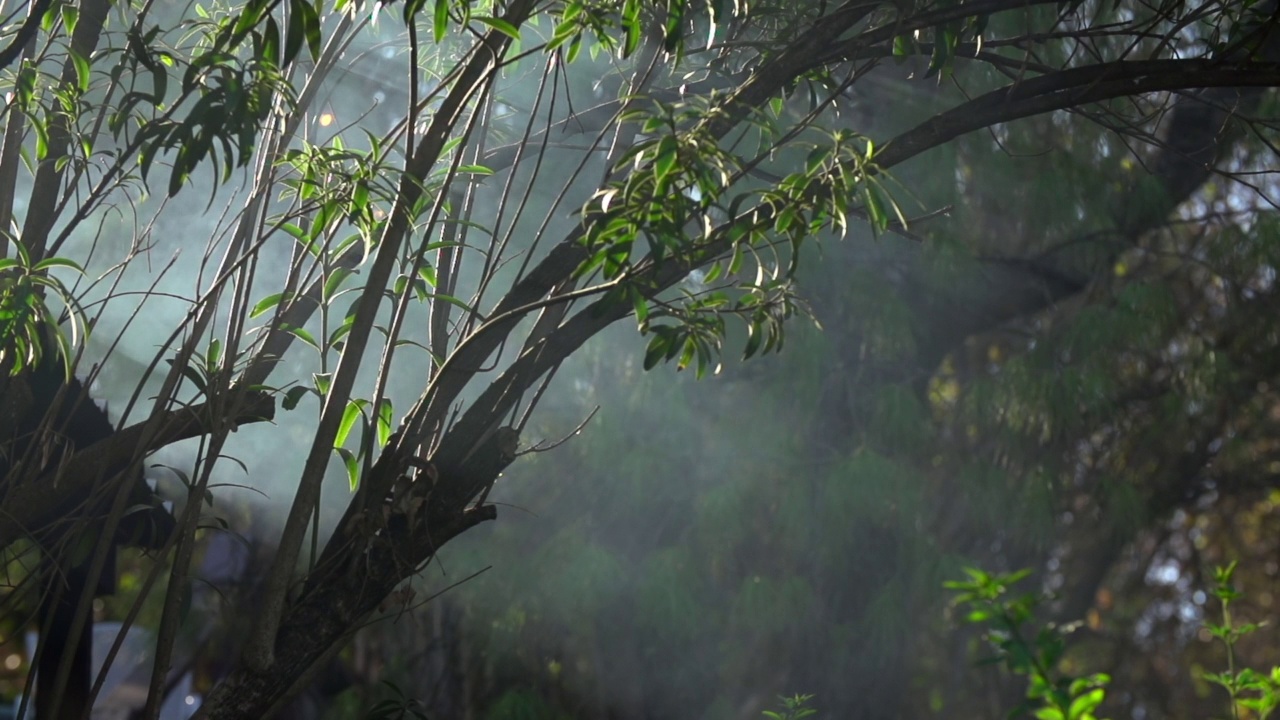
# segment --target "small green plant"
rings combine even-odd
[[[384,680],[382,684],[387,687],[394,697],[380,702],[369,709],[362,720],[430,720],[430,716],[426,712],[426,707],[422,702],[409,696],[397,685],[389,681]]]
[[[969,579],[944,583],[945,587],[957,593],[951,604],[965,608],[964,622],[985,626],[984,639],[996,653],[985,664],[1002,664],[1012,674],[1027,676],[1026,701],[1009,715],[1013,718],[1030,714],[1039,720],[1097,720],[1094,711],[1104,699],[1110,676],[1098,674],[1077,678],[1061,674],[1057,667],[1065,648],[1065,637],[1073,628],[1048,624],[1029,636],[1026,627],[1041,599],[1033,594],[1010,595],[1011,587],[1031,575],[1029,570],[1000,575],[965,567]]]
[[[779,696],[780,711],[764,711],[763,715],[771,720],[798,720],[811,717],[817,714],[816,710],[807,706],[814,696],[810,694],[799,694],[789,697]]]
[[[1215,568],[1213,595],[1221,602],[1221,624],[1205,623],[1204,627],[1225,646],[1227,657],[1227,671],[1222,673],[1208,673],[1204,675],[1205,679],[1224,688],[1229,694],[1230,709],[1233,720],[1240,720],[1242,708],[1252,712],[1249,717],[1266,720],[1280,703],[1280,667],[1273,668],[1268,676],[1248,668],[1236,669],[1235,646],[1240,639],[1256,631],[1266,623],[1235,624],[1231,612],[1231,603],[1242,597],[1242,593],[1233,585],[1232,580],[1237,564],[1233,562],[1227,566]]]

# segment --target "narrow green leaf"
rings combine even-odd
[[[450,295],[440,294],[431,294],[432,298],[441,300],[448,303],[456,306],[468,312],[473,312],[472,307],[460,299]]]
[[[660,333],[655,335],[650,341],[647,347],[643,363],[643,367],[646,371],[650,370],[654,367],[665,357],[670,340],[668,336]]]
[[[36,160],[43,160],[47,157],[49,140],[46,126],[40,119],[29,115],[31,122],[31,126],[36,134]]]
[[[647,322],[649,314],[648,300],[642,293],[635,292],[632,299],[634,311],[638,324],[642,329]]]
[[[377,441],[379,447],[384,447],[388,442],[392,432],[393,405],[389,398],[385,398],[380,401],[377,422]]]
[[[207,367],[213,368],[219,365],[221,357],[222,345],[220,339],[214,338],[207,349],[205,358]]]
[[[81,54],[71,49],[70,56],[73,63],[77,78],[77,86],[80,92],[87,92],[90,85],[91,75],[90,64]]]
[[[185,366],[180,370],[180,374],[191,382],[196,389],[198,393],[205,393],[207,389],[207,380],[199,370],[190,366]],[[171,367],[174,361],[171,359],[166,361]]]
[[[520,34],[518,29],[508,21],[495,17],[478,15],[471,18],[482,23],[506,35],[512,39],[518,41],[520,40]]]
[[[263,56],[277,67],[282,67],[282,51],[279,26],[275,18],[269,16],[262,32],[261,48]]]
[[[289,293],[275,293],[259,301],[252,309],[250,315],[251,319],[259,316],[278,305]]]
[[[353,326],[352,318],[348,317],[344,323],[332,332],[327,340],[327,347],[336,350],[341,350],[340,342],[345,336],[349,334]]]
[[[353,399],[348,401],[336,435],[335,434],[334,445],[335,449],[340,448],[344,445],[350,433],[356,422],[362,415],[363,407],[367,405],[368,401],[361,399]]]
[[[674,168],[678,159],[678,147],[675,136],[668,135],[662,139],[659,145],[657,154],[654,160],[654,167],[657,184],[662,185],[666,177]]]
[[[352,452],[344,448],[336,448],[336,450],[342,460],[348,476],[350,492],[355,492],[359,484],[359,464],[357,456]]]
[[[447,31],[448,23],[448,0],[435,0],[433,19],[433,36],[436,43],[440,43],[443,39]]]
[[[61,257],[51,257],[38,262],[32,269],[33,273],[57,267],[68,268],[82,275],[84,271],[79,264],[69,258]]]
[[[751,359],[759,350],[763,340],[763,333],[757,320],[748,326],[748,338],[743,355],[744,360]]]
[[[314,60],[320,60],[322,39],[320,18],[315,8],[307,0],[303,0],[298,4],[303,13],[303,28],[309,52]]]
[[[345,279],[352,275],[353,271],[346,268],[340,267],[334,269],[325,283],[322,292],[322,301],[327,304],[335,298],[338,291]]]
[[[319,351],[320,347],[312,334],[303,328],[293,326],[283,323],[280,329],[291,334],[310,345]]]
[[[285,36],[284,50],[280,65],[282,66],[288,65],[297,57],[305,38],[304,18],[296,6],[303,3],[296,0],[291,4],[291,10],[288,15],[288,23]]]

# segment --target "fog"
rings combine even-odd
[[[890,180],[912,222],[877,232],[855,215],[843,237],[824,229],[803,248],[767,247],[780,268],[798,255],[797,304],[780,351],[742,360],[748,331],[730,316],[722,354],[704,379],[672,362],[644,370],[647,337],[629,317],[595,336],[497,424],[522,427],[519,455],[487,497],[499,516],[440,548],[412,585],[411,601],[386,605],[335,662],[356,680],[324,701],[330,717],[357,717],[395,685],[443,718],[758,718],[783,696],[812,693],[823,718],[889,718],[976,708],[1006,711],[1024,698],[1020,677],[975,685],[980,634],[962,624],[942,585],[973,563],[1001,571],[1037,568],[1029,591],[1054,591],[1041,610],[1050,632],[1083,627],[1090,641],[1168,639],[1178,653],[1194,645],[1208,594],[1195,588],[1189,558],[1199,551],[1188,508],[1210,515],[1219,489],[1199,476],[1169,489],[1133,479],[1174,477],[1183,465],[1210,472],[1229,430],[1156,422],[1234,401],[1193,368],[1214,344],[1191,337],[1225,317],[1226,300],[1204,310],[1213,283],[1143,246],[1114,251],[1114,234],[1142,234],[1109,198],[1122,151],[1115,143],[1060,152],[1052,142],[1094,126],[1064,112],[1027,127],[1004,124],[897,167]],[[608,53],[587,53],[569,66],[533,54],[506,68],[459,161],[471,166],[444,192],[440,174],[426,184],[430,200],[442,192],[442,221],[414,230],[409,241],[462,255],[451,296],[451,342],[486,318],[511,283],[576,227],[613,159],[648,135],[613,138],[590,122],[636,79]],[[65,272],[94,326],[77,371],[121,426],[145,420],[189,324],[189,314],[232,245],[254,174],[241,168],[224,185],[202,167],[175,199],[164,199],[166,172],[122,190],[110,206],[76,229],[60,253],[84,261],[85,276]],[[220,593],[254,588],[292,502],[321,412],[316,394],[305,394],[296,407],[233,431],[213,471],[202,534],[202,586],[179,650],[197,654],[212,634],[234,653],[247,612],[221,600]],[[397,23],[383,15],[363,28],[301,122],[301,137],[318,146],[366,150],[386,134],[392,160],[402,160],[404,108],[414,99],[423,105],[418,135],[440,107],[433,93],[464,47],[453,39],[432,48],[412,89]],[[801,83],[773,111],[782,126],[814,119],[880,139],[912,126],[968,92],[920,77],[930,63],[921,58],[878,68],[821,104]],[[343,294],[310,319],[266,383],[275,390],[312,386],[336,367],[338,352],[314,349],[337,331],[365,278],[357,271],[332,290]],[[386,388],[397,423],[436,374],[427,336],[434,320],[426,302],[411,305]],[[735,179],[740,189],[769,188],[806,161],[811,136],[778,150],[755,128],[725,143],[756,163]],[[306,251],[283,226],[266,238],[256,258],[249,305],[277,293]],[[206,446],[192,439],[151,455],[147,474],[179,508]],[[336,452],[329,461],[314,542],[330,537],[353,494],[346,468]],[[649,89],[678,107],[690,85],[728,81],[688,57],[676,72],[643,78]],[[461,395],[450,422],[523,350],[513,339]],[[374,333],[353,397],[374,393],[383,335]],[[718,281],[699,268],[653,305],[702,294]],[[1105,626],[1125,579],[1138,630]],[[239,340],[246,351],[275,311],[266,305]],[[235,324],[226,299],[207,337],[224,337]],[[1167,245],[1198,262],[1208,255],[1176,233]],[[1171,450],[1143,455],[1148,436],[1169,439]],[[267,215],[289,207],[283,182]],[[380,327],[393,318],[390,301],[379,312]],[[512,338],[534,330],[533,313]],[[188,380],[181,398],[201,400]],[[1266,282],[1248,300],[1271,294]]]

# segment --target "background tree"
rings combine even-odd
[[[18,378],[35,361],[36,331],[61,309],[92,324],[87,379],[132,384],[115,437],[62,458],[38,478],[6,477],[0,541],[14,556],[67,538],[66,507],[105,507],[84,497],[111,497],[103,533],[127,515],[127,479],[153,450],[199,436],[175,472],[188,490],[178,527],[145,586],[163,585],[148,713],[157,713],[190,587],[195,534],[227,456],[242,458],[252,487],[290,499],[244,649],[200,710],[207,718],[264,717],[373,614],[413,602],[408,582],[453,538],[496,514],[489,488],[519,452],[546,446],[528,435],[531,413],[564,363],[610,325],[630,316],[648,340],[639,362],[711,371],[726,340],[750,356],[781,348],[786,320],[812,306],[834,339],[790,438],[816,468],[803,495],[735,485],[699,510],[759,517],[760,527],[735,540],[706,536],[707,558],[748,567],[787,539],[763,528],[790,527],[827,547],[833,562],[868,550],[878,561],[862,581],[874,592],[823,596],[824,565],[748,574],[725,622],[749,628],[826,603],[863,701],[884,712],[910,711],[910,634],[882,621],[938,582],[947,554],[979,555],[995,541],[1010,564],[1083,562],[1061,607],[1064,619],[1085,613],[1113,560],[1133,544],[1120,502],[1162,519],[1199,492],[1224,443],[1268,415],[1264,406],[1239,416],[1268,374],[1265,329],[1249,321],[1271,296],[1267,243],[1237,234],[1262,235],[1268,194],[1268,89],[1279,81],[1270,3],[1211,6],[1032,2],[679,4],[561,2],[344,4],[256,1],[233,7],[85,3],[34,5],[11,33],[0,217],[12,244],[5,360]],[[840,270],[802,303],[793,282],[808,240],[853,234],[857,242],[823,245],[824,265]],[[61,277],[48,258],[71,258],[91,279],[51,294],[18,279]],[[759,673],[785,665],[785,624],[758,636]],[[582,595],[623,575],[603,553],[565,556],[598,572]],[[850,533],[839,500],[860,501],[865,481],[880,491]],[[651,569],[672,586],[696,571],[658,556]],[[958,505],[937,488],[956,482],[991,493]],[[339,82],[344,73],[385,79],[394,67],[401,81],[374,89]],[[990,182],[1049,169],[1066,182]],[[1011,508],[1040,507],[1044,522],[1008,523]],[[191,240],[196,193],[213,220]],[[701,576],[736,585],[744,573],[711,567]],[[262,457],[264,447],[299,447],[298,458]],[[680,607],[643,621],[674,629]],[[107,542],[93,554],[90,576],[103,572]],[[648,475],[677,472],[644,455]],[[1233,373],[1215,371],[1218,356],[1232,356]],[[640,485],[594,491],[621,498]],[[149,275],[142,295],[121,291]],[[349,492],[332,512],[321,499]],[[1157,400],[1191,412],[1153,411]],[[547,547],[575,548],[568,534]]]

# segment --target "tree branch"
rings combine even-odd
[[[1181,60],[1119,61],[1065,70],[1012,83],[938,115],[887,142],[874,158],[880,168],[888,169],[962,135],[994,125],[1040,114],[1122,97],[1152,93],[1215,87],[1280,87],[1280,63],[1235,63],[1199,59]]]
[[[112,486],[121,481],[120,473],[146,455],[172,443],[210,433],[217,424],[228,420],[212,416],[211,402],[168,412],[160,421],[160,431],[148,439],[146,433],[147,420],[124,429],[105,440],[94,444],[75,454],[59,466],[57,482],[44,478],[7,488],[0,506],[0,549],[20,538],[37,533],[51,524],[64,518],[67,507],[77,507],[105,481]],[[229,420],[237,425],[273,420],[275,408],[273,396],[263,391],[249,391],[243,394],[243,401],[232,405],[235,410]]]
[[[27,17],[14,35],[11,43],[0,52],[0,69],[5,69],[22,53],[23,49],[34,36],[44,16],[51,5],[52,0],[35,0],[30,9]]]

